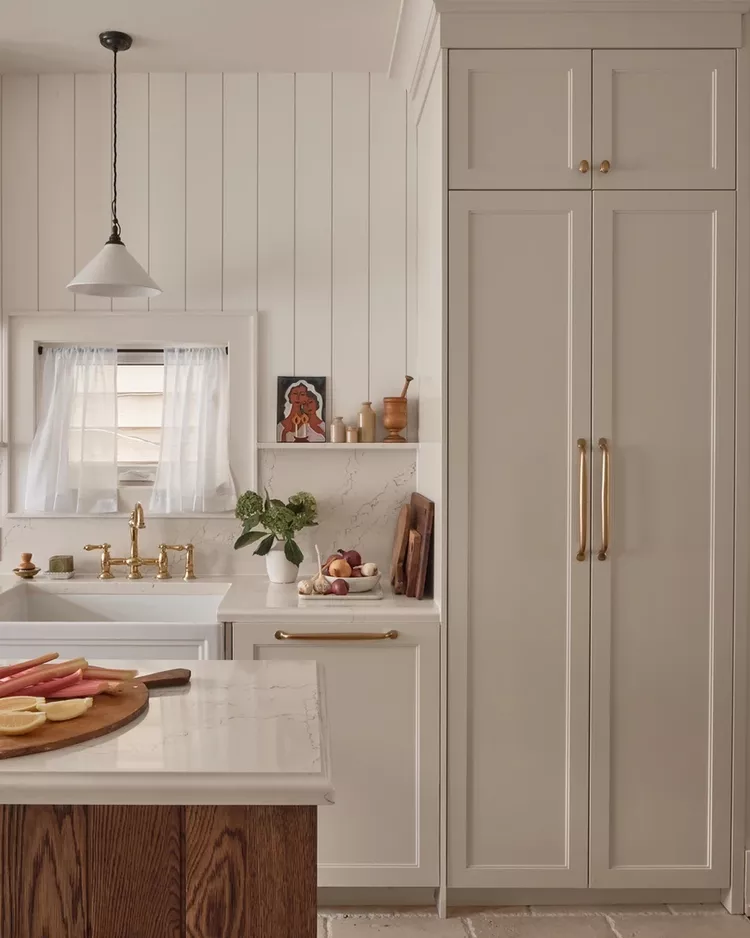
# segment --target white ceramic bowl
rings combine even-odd
[[[333,583],[334,580],[341,579],[348,584],[350,594],[354,593],[371,591],[379,582],[381,578],[381,574],[380,573],[369,577],[348,577],[350,578],[341,577],[325,576],[329,583]]]

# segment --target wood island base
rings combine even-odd
[[[205,938],[312,938],[316,935],[316,842],[317,810],[316,806],[84,806],[0,805],[0,934],[6,938]]]

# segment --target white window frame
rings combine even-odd
[[[6,516],[10,518],[108,518],[129,517],[129,511],[94,514],[59,514],[22,511],[29,450],[36,427],[39,391],[37,377],[38,346],[75,345],[126,348],[159,348],[183,345],[226,346],[229,350],[230,392],[230,462],[238,492],[257,488],[257,314],[253,311],[129,312],[67,311],[56,313],[17,312],[6,313],[6,339],[4,343],[3,392],[3,422],[8,449],[7,470],[2,481]],[[189,518],[231,518],[233,512],[163,514],[153,512],[149,517],[166,519]],[[120,486],[119,490],[120,504],[138,499],[138,487]]]

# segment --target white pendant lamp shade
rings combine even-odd
[[[112,178],[111,233],[107,242],[97,255],[79,272],[66,287],[74,293],[115,298],[131,298],[154,297],[163,292],[138,262],[130,255],[121,239],[121,229],[117,214],[118,182],[118,91],[117,54],[128,50],[132,44],[132,38],[126,33],[109,30],[100,34],[99,39],[102,46],[113,53],[112,140]]]
[[[101,250],[76,276],[66,287],[73,292],[97,296],[132,298],[141,297],[153,297],[159,295],[162,291],[148,274],[127,250],[124,244],[107,242]]]

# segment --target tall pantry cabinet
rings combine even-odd
[[[454,887],[561,887],[724,888],[729,885],[730,844],[735,443],[735,51],[731,49],[466,50],[449,51],[448,148],[449,526],[449,628],[448,885]]]

